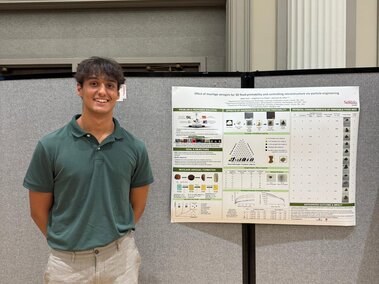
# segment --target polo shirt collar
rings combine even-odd
[[[115,127],[114,131],[112,135],[117,139],[122,139],[123,137],[123,132],[121,127],[117,119],[113,118],[113,120]]]
[[[78,114],[74,116],[70,122],[71,128],[72,129],[71,131],[74,136],[79,138],[80,137],[86,136],[88,133],[87,133],[81,129],[77,122],[77,119],[82,115]],[[107,139],[109,138],[114,141],[114,139],[122,139],[123,137],[123,133],[120,125],[117,119],[113,118],[114,125],[115,127],[114,131]]]

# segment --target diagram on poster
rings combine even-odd
[[[355,225],[355,203],[356,161],[359,115],[359,88],[355,87],[287,88],[281,89],[237,89],[172,87],[172,179],[171,216],[172,222],[209,222],[351,226]]]

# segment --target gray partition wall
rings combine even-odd
[[[143,259],[143,263],[140,275],[141,283],[183,284],[198,283],[242,283],[242,247],[241,224],[186,224],[170,223],[171,154],[172,147],[171,132],[171,86],[233,87],[238,89],[241,85],[240,77],[230,78],[168,78],[127,78],[127,91],[129,95],[126,101],[118,105],[117,116],[126,125],[128,129],[146,142],[154,170],[155,182],[152,187],[150,194],[146,211],[137,230],[137,239]]]
[[[361,107],[358,149],[356,205],[357,209],[357,227],[290,226],[282,225],[255,225],[256,239],[256,270],[251,272],[252,283],[264,284],[277,283],[379,283],[379,178],[379,154],[377,149],[379,138],[378,114],[379,104],[379,73],[266,76],[255,77],[255,87],[350,86],[360,86]],[[171,86],[241,87],[240,77],[184,77],[131,77],[127,79],[128,99],[117,105],[116,116],[127,129],[146,142],[150,155],[156,182],[152,185],[145,214],[138,225],[136,236],[143,260],[139,279],[142,284],[169,283],[216,283],[235,284],[242,283],[242,247],[241,224],[170,224],[171,140]],[[41,79],[34,80],[0,81],[0,159],[0,186],[1,190],[0,213],[2,220],[0,224],[0,283],[41,283],[48,252],[48,246],[29,216],[28,193],[22,186],[22,180],[37,141],[41,136],[62,126],[70,120],[73,114],[80,112],[80,100],[75,94],[73,79]]]
[[[241,82],[239,77],[167,78],[127,78],[128,100],[118,103],[115,115],[125,127],[146,143],[154,171],[155,181],[151,188],[145,213],[137,227],[136,234],[137,242],[143,259],[140,276],[140,284],[163,283],[242,283],[242,248],[241,225],[237,224],[170,224],[171,142],[171,86],[240,87]],[[48,246],[29,216],[28,191],[22,188],[22,181],[36,143],[40,137],[66,124],[75,113],[80,113],[81,102],[75,93],[75,84],[73,79],[42,79],[32,80],[0,81],[0,158],[0,186],[1,190],[0,209],[1,222],[0,229],[0,283],[25,284],[42,283],[42,277],[48,254]]]
[[[379,283],[379,175],[379,73],[364,73],[362,74],[291,75],[285,76],[264,76],[255,78],[255,88],[338,86],[360,86],[360,124],[359,128],[356,197],[356,210],[357,218],[355,227],[286,226],[262,225],[256,225],[256,283],[260,284],[299,283],[325,284],[332,283],[350,284],[357,283],[366,283],[370,284]]]

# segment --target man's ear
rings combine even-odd
[[[77,95],[81,97],[82,97],[81,91],[82,89],[82,85],[79,83],[78,82],[76,87]]]

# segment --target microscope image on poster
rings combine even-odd
[[[236,132],[243,133],[251,133],[258,132],[256,133],[269,132],[289,132],[289,113],[287,112],[262,111],[258,112],[254,112],[248,109],[244,111],[234,112],[226,112],[224,116],[224,127],[225,133],[231,132],[232,133]]]

